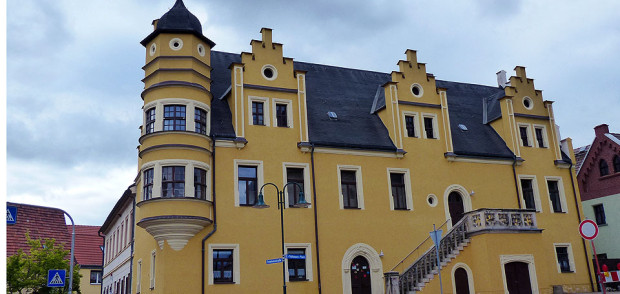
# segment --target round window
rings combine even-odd
[[[206,52],[205,48],[202,44],[198,44],[197,47],[198,54],[201,56],[205,56],[205,52]]]
[[[438,203],[437,198],[434,194],[429,194],[427,197],[427,202],[429,206],[433,207],[437,206]]]
[[[179,38],[174,38],[170,40],[169,45],[171,49],[176,51],[180,50],[183,46],[183,41]]]
[[[151,57],[152,56],[155,54],[156,50],[156,45],[154,42],[150,47],[149,53]]]
[[[416,83],[411,86],[411,90],[412,94],[416,97],[422,97],[423,93],[423,89],[422,86]]]
[[[264,65],[262,69],[262,74],[265,79],[270,80],[275,80],[277,77],[277,71],[275,67],[271,65]]]
[[[531,110],[533,107],[533,103],[530,97],[525,96],[523,99],[523,104],[526,109]]]

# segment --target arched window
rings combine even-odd
[[[603,159],[602,158],[599,162],[599,164],[600,176],[604,176],[609,174],[609,170],[607,162]]]
[[[620,156],[616,155],[615,155],[613,159],[614,172],[616,173],[620,172]]]

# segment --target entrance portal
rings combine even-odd
[[[371,294],[371,290],[370,267],[367,259],[362,256],[358,256],[353,259],[350,267],[352,294]]]
[[[504,267],[508,292],[512,294],[531,294],[532,292],[528,263],[522,262],[512,262],[504,264]]]

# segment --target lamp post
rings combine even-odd
[[[299,197],[299,201],[293,205],[296,207],[307,207],[311,204],[306,201],[304,196],[303,187],[298,183],[293,182],[289,182],[283,186],[281,191],[276,184],[272,183],[266,183],[261,186],[259,193],[257,202],[252,208],[269,208],[270,206],[265,203],[263,194],[262,192],[264,187],[268,185],[275,187],[277,193],[278,207],[280,211],[281,238],[282,254],[283,261],[282,262],[283,293],[286,294],[286,271],[284,261],[285,263],[285,253],[284,230],[283,211],[286,207],[285,202],[285,189],[290,185],[295,185],[300,188]]]

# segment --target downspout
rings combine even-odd
[[[522,209],[520,196],[519,195],[519,190],[516,172],[516,168],[515,167],[517,163],[517,159],[515,155],[513,155],[513,161],[512,168],[515,186],[517,199],[518,207],[520,209]]]
[[[133,269],[134,252],[135,240],[135,229],[134,231],[135,225],[135,218],[136,200],[136,196],[133,197],[132,206],[132,218],[131,235],[130,264],[130,273]],[[129,279],[130,280],[129,285],[129,289],[130,288],[128,293],[132,293],[131,289],[132,287],[132,280],[133,276],[134,275],[130,274]]]
[[[102,277],[100,290],[100,294],[103,294],[103,279],[105,264],[105,236],[102,236],[100,231],[98,231],[98,236],[102,238],[103,240],[102,244],[103,244],[101,263],[102,261],[102,273],[101,277]]]
[[[578,217],[578,221],[581,223],[582,220],[578,203],[578,197],[577,199],[575,184],[573,179],[572,170],[573,166],[572,159],[570,164],[569,171],[569,172],[575,203],[577,213]],[[590,265],[590,260],[588,259],[588,255],[587,248],[585,240],[581,238],[586,260],[586,265],[587,263],[588,269],[589,278],[592,288],[593,291],[595,288],[592,275],[592,271]]]
[[[316,250],[317,276],[318,282],[318,293],[322,294],[321,283],[320,258],[319,247],[318,228],[317,215],[317,198],[316,185],[315,174],[314,151],[314,144],[312,144],[311,155],[312,176],[313,194],[313,199],[314,221],[315,236]]]
[[[212,231],[207,234],[202,240],[201,257],[201,293],[204,294],[205,292],[205,246],[206,240],[210,237],[217,231],[216,210],[216,193],[215,166],[216,168],[215,161],[215,137],[211,134],[212,148],[211,156],[212,158],[212,165],[211,169],[212,181],[212,199],[213,221],[213,227]]]

